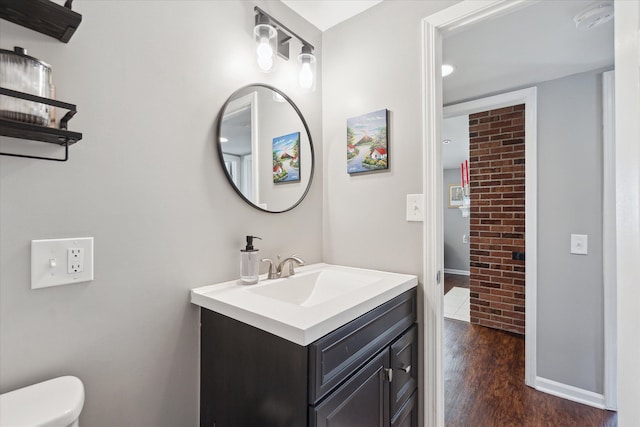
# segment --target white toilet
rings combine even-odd
[[[82,382],[74,376],[64,376],[5,393],[0,395],[0,427],[78,427],[78,419],[84,405],[84,387]]]

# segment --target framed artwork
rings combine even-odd
[[[388,134],[389,110],[384,109],[355,117],[347,120],[347,172],[350,174],[388,169]]]
[[[300,132],[293,133],[273,138],[272,148],[273,156],[273,183],[301,182],[300,171]]]
[[[464,194],[462,186],[458,184],[448,184],[448,208],[457,208],[463,205],[464,201]]]

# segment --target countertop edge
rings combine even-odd
[[[401,276],[405,276],[405,280],[377,294],[372,296],[357,304],[318,322],[304,329],[240,307],[207,297],[204,294],[215,287],[227,286],[236,284],[237,280],[190,289],[191,303],[262,330],[302,346],[308,345],[325,335],[333,331],[386,302],[403,293],[418,286],[418,276],[399,273],[389,273]],[[309,266],[309,268],[318,268],[335,265],[320,263]],[[359,269],[367,271],[377,271],[375,270]]]

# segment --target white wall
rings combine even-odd
[[[321,59],[321,33],[278,2],[234,1],[78,1],[73,8],[83,14],[83,21],[68,45],[5,21],[0,22],[0,48],[10,49],[15,45],[26,47],[30,54],[52,64],[58,99],[78,104],[79,112],[69,126],[83,133],[83,140],[70,149],[70,161],[63,163],[0,157],[0,271],[0,392],[68,373],[80,377],[86,386],[86,402],[80,421],[87,426],[192,426],[198,425],[199,310],[189,303],[189,289],[238,277],[239,255],[246,233],[264,237],[257,245],[264,257],[297,252],[309,263],[322,261],[322,218],[321,81],[313,95],[297,91],[297,61],[282,62],[279,72],[267,76],[256,71],[253,36],[254,5],[260,5],[316,46],[316,52]],[[214,121],[220,107],[234,90],[253,81],[272,84],[291,96],[306,117],[316,146],[317,174],[307,199],[292,212],[276,215],[259,212],[241,200],[227,182],[215,150]],[[36,290],[30,290],[30,239],[71,237],[95,236],[95,278],[94,282]],[[2,150],[41,150],[42,145],[2,138]],[[283,230],[295,230],[295,234],[282,239]]]

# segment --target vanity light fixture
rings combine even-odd
[[[443,64],[441,69],[442,77],[444,77],[448,76],[454,72],[455,71],[455,67],[453,65],[447,64]]]
[[[277,39],[278,33],[276,29],[264,15],[257,14],[255,20],[254,34],[256,43],[257,62],[260,70],[266,73],[271,72],[274,68],[277,45]]]
[[[292,38],[296,38],[302,45],[301,52],[297,59],[300,63],[299,84],[302,89],[307,91],[311,91],[315,90],[316,73],[316,59],[313,53],[314,47],[295,33],[261,9],[257,5],[254,9],[255,14],[255,22],[254,31],[258,66],[264,72],[270,72],[274,70],[276,62],[276,54],[285,60],[289,60],[289,43]]]

